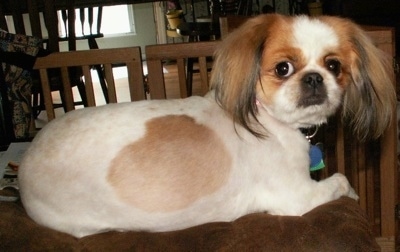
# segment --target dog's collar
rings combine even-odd
[[[320,126],[313,126],[315,127],[307,128],[300,128],[300,130],[308,141],[311,142],[311,139],[317,134],[319,127]]]

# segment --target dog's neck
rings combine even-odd
[[[310,171],[314,171],[319,170],[324,168],[325,166],[323,159],[322,147],[317,144],[315,145],[311,144],[311,139],[316,136],[319,128],[317,124],[317,126],[306,128],[292,128],[293,131],[301,132],[301,133],[308,142],[310,147],[309,151],[310,161]],[[287,126],[283,126],[284,124],[270,115],[267,108],[256,98],[256,104],[259,109],[258,111],[261,115],[261,117],[266,118],[267,121],[272,124],[279,125],[279,127],[275,127],[273,126],[268,128],[267,130],[272,131],[275,129],[278,129],[278,132],[272,132],[278,135],[281,133],[279,129],[285,128],[288,129],[291,127]]]
[[[314,126],[305,128],[294,128],[294,129],[299,131],[304,135],[308,142],[311,142],[311,139],[316,136],[317,132],[318,132],[319,126],[317,125]],[[268,110],[262,102],[261,103],[259,99],[256,99],[256,104],[259,109],[259,112],[269,114],[267,115],[272,116],[269,112]]]

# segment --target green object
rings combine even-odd
[[[311,167],[310,166],[310,171],[316,171],[324,168],[325,166],[324,162],[321,158],[321,161],[317,164]]]

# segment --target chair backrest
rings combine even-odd
[[[199,65],[199,69],[201,80],[201,84],[202,94],[205,94],[209,88],[209,82],[207,62],[207,57],[212,57],[220,41],[206,41],[204,42],[180,43],[152,45],[146,46],[145,50],[148,73],[148,82],[150,95],[151,99],[166,99],[164,74],[163,73],[163,61],[168,60],[172,60],[177,62],[179,84],[181,97],[183,98],[188,96],[188,89],[186,83],[186,77],[187,79],[185,64],[186,59],[190,58],[194,58],[198,59]]]
[[[75,8],[75,0],[70,0],[72,1],[68,1],[67,8],[58,11],[61,18],[61,22],[63,27],[64,32],[66,36],[61,38],[61,40],[68,41],[68,49],[71,51],[76,49],[76,40],[87,40],[90,49],[99,49],[95,38],[105,37],[101,32],[102,14],[102,6],[97,7]],[[79,22],[81,29],[81,34],[78,33],[75,28],[76,22]],[[79,18],[75,18],[77,13],[78,13]],[[96,27],[94,29],[94,23]]]
[[[100,49],[63,52],[56,52],[44,57],[38,58],[33,68],[39,70],[48,120],[54,119],[55,115],[48,75],[48,69],[61,68],[63,91],[65,94],[65,104],[67,111],[75,109],[72,88],[70,84],[68,68],[73,67],[77,67],[81,68],[85,79],[85,86],[88,106],[96,106],[92,78],[90,70],[92,65],[102,65],[104,68],[104,73],[108,86],[109,101],[113,103],[117,102],[117,95],[113,70],[113,65],[118,64],[126,65],[128,74],[128,82],[130,97],[131,101],[144,100],[145,96],[141,52],[140,47],[132,47],[128,48]]]
[[[40,0],[21,0],[17,1],[0,1],[0,28],[7,31],[23,34],[31,35],[45,39],[46,47],[49,51],[54,52],[59,51],[59,41],[68,41],[68,51],[76,50],[76,40],[87,40],[90,49],[98,49],[95,39],[104,36],[100,31],[102,20],[102,7],[89,7],[76,9],[75,4],[74,0],[67,1],[66,9],[57,10],[54,0],[38,1]],[[77,21],[81,25],[83,34],[77,34],[75,30],[75,24]],[[59,23],[66,36],[60,37]],[[29,18],[29,22],[24,22],[24,14],[28,14]],[[11,22],[6,22],[6,15],[13,17]],[[41,24],[41,17],[43,15],[44,27]],[[76,18],[76,10],[78,13],[79,19]],[[83,27],[90,27],[88,30]],[[95,23],[96,27],[92,27]],[[26,25],[31,26],[26,28]]]

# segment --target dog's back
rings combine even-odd
[[[223,118],[218,118],[220,107],[206,98],[194,97],[184,100],[128,103],[112,105],[75,111],[51,122],[36,137],[21,163],[20,170],[21,197],[28,214],[37,222],[53,228],[79,236],[95,233],[110,229],[143,229],[157,231],[167,230],[173,226],[183,228],[194,217],[188,214],[182,215],[188,209],[200,198],[212,195],[215,191],[223,189],[230,172],[232,159],[230,153],[221,138],[225,133],[212,130],[206,124],[229,124],[230,131],[234,131],[231,121],[224,122]],[[196,212],[196,223],[206,222],[207,215],[201,212]],[[218,122],[209,120],[209,116],[214,113]],[[222,218],[231,219],[235,217],[227,215]]]

